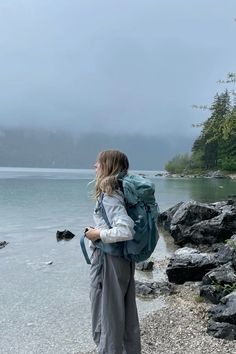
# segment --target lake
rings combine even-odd
[[[92,214],[94,202],[90,197],[92,187],[87,185],[95,177],[94,170],[75,170],[0,168],[0,241],[6,240],[9,244],[4,248],[0,250],[0,270],[1,274],[0,293],[0,354],[7,354],[69,354],[82,352],[93,348],[90,325],[89,280],[89,267],[86,263],[81,252],[79,242],[79,236],[87,225],[93,225]],[[136,171],[143,173],[153,180],[156,186],[156,196],[161,211],[181,201],[194,200],[205,202],[223,200],[236,192],[236,180],[204,179],[197,179],[156,177],[157,171]],[[153,256],[159,261],[171,255],[175,247],[169,235],[164,235],[160,231],[160,239]],[[137,299],[140,318],[164,305],[162,300],[148,301]],[[151,279],[156,280],[165,279],[165,273],[157,266],[153,273],[144,274],[136,271],[136,278],[143,280]],[[65,229],[72,231],[77,236],[69,242],[56,242],[56,231]]]

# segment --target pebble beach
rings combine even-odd
[[[192,283],[188,282],[183,285],[178,285],[174,294],[165,296],[165,307],[146,317],[140,322],[141,328],[142,354],[213,354],[217,353],[226,354],[234,354],[236,349],[235,341],[230,341],[222,339],[217,339],[208,335],[207,332],[208,309],[215,305],[205,302],[199,302],[199,290],[198,283]],[[78,354],[95,354],[96,351],[86,353],[75,353]]]

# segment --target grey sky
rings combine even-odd
[[[9,126],[24,125],[67,129],[80,132],[90,131],[129,132],[152,134],[178,134],[195,135],[199,133],[190,124],[204,120],[204,113],[192,109],[192,104],[210,104],[217,90],[220,91],[224,88],[215,82],[225,77],[228,71],[236,71],[236,49],[235,45],[236,31],[236,4],[234,0],[115,0],[0,0],[0,126]]]

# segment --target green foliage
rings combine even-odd
[[[202,124],[202,130],[200,136],[195,141],[192,148],[192,166],[196,166],[203,169],[220,169],[230,171],[236,171],[236,105],[232,106],[231,103],[231,98],[229,93],[227,90],[221,94],[216,94],[210,110],[212,115]],[[232,80],[232,75],[230,77]]]
[[[205,298],[203,296],[197,295],[194,297],[194,300],[198,303],[200,303],[205,302]]]
[[[213,284],[212,284],[215,288],[217,292],[222,292],[224,295],[225,296],[229,294],[235,290],[236,290],[236,282],[229,284],[222,284],[218,282],[213,282]]]
[[[225,158],[224,160],[220,160],[219,163],[220,170],[221,169],[227,171],[236,171],[236,159],[230,158]]]
[[[181,173],[189,168],[191,159],[190,158],[188,154],[184,154],[184,155],[179,154],[177,155],[165,165],[165,168],[168,172],[173,173]]]
[[[202,109],[209,109],[211,114],[208,119],[204,122],[193,126],[201,127],[201,132],[198,138],[194,142],[192,148],[192,155],[177,155],[165,165],[165,169],[171,173],[181,173],[185,172],[192,173],[197,171],[212,170],[216,170],[220,169],[229,172],[236,171],[236,93],[225,90],[223,93],[215,95],[213,102],[210,108],[206,106],[193,106]],[[236,73],[229,73],[226,80],[220,82],[229,83],[236,83]],[[235,101],[233,106],[230,101]]]
[[[232,249],[233,249],[233,250],[236,254],[236,246],[235,242],[231,239],[228,239],[226,242],[227,245]]]

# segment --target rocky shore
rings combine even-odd
[[[146,317],[141,324],[142,354],[203,354],[213,354],[217,353],[226,354],[233,354],[235,351],[235,342],[222,339],[215,338],[207,334],[208,318],[208,314],[211,304],[206,302],[199,302],[199,283],[186,283],[176,287],[176,293],[165,298],[166,307],[159,311]]]
[[[181,174],[174,173],[170,173],[165,171],[163,172],[159,172],[154,176],[159,177],[178,178],[203,178],[222,179],[231,179],[235,180],[236,178],[236,173],[228,173],[222,172],[219,170],[217,171],[208,171],[210,172],[192,174],[188,173],[179,173]]]
[[[229,200],[216,203],[200,203],[193,201],[178,204],[167,210],[160,215],[159,222],[165,229],[169,231],[175,242],[180,247],[171,257],[166,266],[166,273],[168,281],[162,283],[144,283],[136,282],[136,292],[138,296],[147,297],[163,296],[165,307],[147,316],[141,323],[142,354],[210,354],[215,353],[234,354],[236,346],[236,204],[234,200]],[[143,270],[148,269],[151,265],[140,265]]]
[[[165,307],[158,311],[147,316],[141,323],[142,354],[213,354],[217,353],[226,354],[233,354],[235,350],[235,342],[222,339],[218,339],[207,335],[208,311],[212,304],[205,302],[199,302],[199,283],[188,282],[182,285],[177,285],[174,294],[165,296]],[[93,351],[86,354],[94,354],[97,352]],[[79,354],[84,354],[86,353],[76,353]]]

